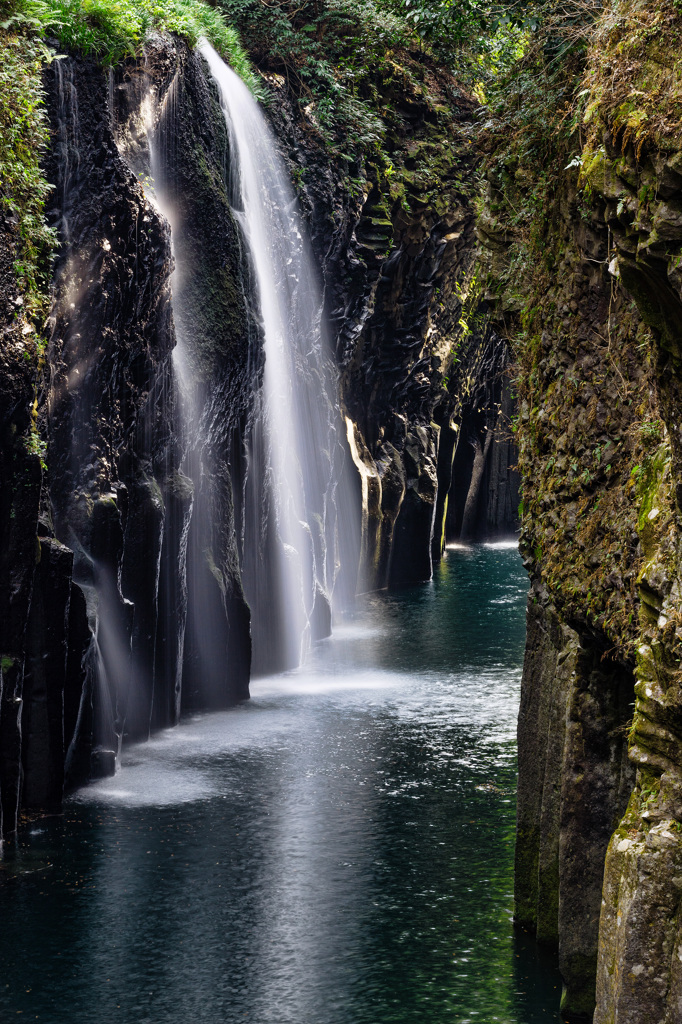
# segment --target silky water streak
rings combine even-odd
[[[247,438],[250,466],[244,493],[244,586],[253,616],[253,667],[255,674],[294,667],[300,663],[311,640],[330,633],[330,600],[336,568],[336,462],[339,454],[337,380],[322,322],[322,297],[289,176],[265,117],[247,87],[205,40],[199,46],[218,87],[230,140],[228,179],[233,213],[242,230],[249,253],[253,283],[252,303],[263,337],[265,360],[263,385],[255,403]]]

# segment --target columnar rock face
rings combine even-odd
[[[249,625],[239,577],[229,464],[233,432],[248,406],[254,385],[248,372],[250,339],[241,284],[242,261],[223,174],[226,139],[225,123],[201,60],[168,40],[150,47],[144,67],[132,67],[110,80],[90,62],[71,57],[54,65],[51,112],[56,140],[47,169],[55,184],[54,218],[63,241],[56,273],[50,357],[51,384],[46,413],[50,499],[56,536],[74,550],[74,578],[86,593],[96,666],[93,743],[101,750],[93,770],[110,770],[123,737],[146,738],[151,727],[176,723],[182,703],[216,707],[248,693]],[[203,387],[198,412],[217,424],[209,441],[217,448],[213,478],[196,493],[180,466],[190,440],[182,432],[177,385],[170,358],[177,341],[174,313],[180,330],[191,331],[202,358]],[[159,144],[156,190],[169,195],[175,220],[176,257],[186,269],[172,305],[170,280],[173,264],[169,224],[156,208],[151,183],[150,138]],[[193,614],[211,621],[216,652],[205,664],[195,664]],[[189,567],[189,579],[197,580],[206,607],[187,601],[188,555],[202,564]],[[209,518],[217,536],[205,536]],[[148,139],[142,115],[148,105]]]
[[[519,793],[516,898],[517,919],[542,941],[557,945],[565,985],[562,1005],[569,1016],[602,1024],[669,1024],[682,1018],[680,904],[682,805],[680,666],[680,316],[682,297],[677,268],[682,256],[682,184],[678,139],[666,134],[667,96],[678,95],[679,81],[667,68],[666,41],[680,31],[679,11],[664,3],[653,10],[637,3],[620,21],[607,9],[589,57],[584,83],[588,141],[566,132],[564,98],[581,90],[574,63],[553,77],[536,63],[557,114],[545,98],[547,121],[539,134],[530,129],[522,152],[499,137],[488,165],[489,197],[478,231],[493,256],[493,276],[502,286],[506,323],[515,322],[520,394],[519,427],[523,512],[522,549],[532,582],[519,730]],[[650,74],[664,75],[655,103],[650,97]],[[650,34],[640,31],[651,15]]]
[[[457,397],[448,425],[455,430],[455,447],[451,463],[451,482],[447,490],[442,486],[439,493],[447,503],[443,518],[437,517],[444,526],[444,537],[434,538],[434,557],[438,556],[444,539],[468,541],[513,537],[518,530],[519,480],[516,465],[518,454],[513,431],[516,415],[513,356],[508,342],[486,323],[487,303],[483,303],[478,315],[484,330],[473,332],[471,338],[464,338],[458,345],[459,360],[451,372],[451,392]]]
[[[174,341],[169,280],[172,267],[168,229],[145,197],[130,167],[122,160],[114,136],[108,83],[99,69],[76,57],[54,63],[51,118],[56,132],[47,172],[55,185],[53,218],[59,229],[61,246],[56,272],[49,357],[50,387],[46,411],[51,524],[58,539],[74,550],[74,579],[85,592],[93,647],[93,739],[98,752],[95,770],[111,770],[127,721],[136,736],[144,732],[150,711],[158,574],[164,522],[163,482],[173,471],[175,464],[170,356]],[[152,669],[144,674],[143,693],[130,680],[133,662]]]
[[[539,942],[558,946],[560,967],[565,984],[564,1007],[569,1012],[589,1014],[594,1006],[598,939],[605,852],[612,833],[626,807],[634,782],[635,771],[627,756],[627,727],[631,714],[633,682],[631,668],[612,661],[562,620],[537,581],[532,590],[528,612],[528,632],[523,691],[519,719],[519,806],[516,853],[516,917],[519,924],[535,931]]]
[[[52,64],[46,77],[53,142],[45,167],[53,186],[49,216],[59,235],[46,364],[28,361],[16,311],[11,224],[0,235],[3,419],[0,452],[5,487],[2,500],[0,735],[0,805],[6,834],[15,828],[19,807],[58,807],[64,789],[113,771],[123,742],[176,723],[183,710],[222,706],[247,696],[251,653],[250,614],[241,581],[251,559],[267,557],[267,510],[253,510],[255,459],[249,446],[262,378],[262,339],[242,240],[231,209],[227,127],[204,59],[176,39],[154,37],[143,59],[106,74],[94,61],[73,55]],[[445,543],[449,485],[455,480],[460,514],[469,494],[471,536],[514,528],[516,497],[509,466],[516,460],[507,425],[514,411],[505,369],[509,351],[480,323],[469,325],[473,260],[471,106],[445,75],[433,95],[413,83],[386,81],[389,147],[400,181],[391,182],[371,159],[353,168],[331,154],[282,80],[264,75],[273,96],[268,111],[299,189],[324,287],[324,308],[340,379],[339,450],[332,454],[341,478],[337,515],[356,529],[343,531],[339,594],[428,580]],[[313,632],[322,636],[330,629],[328,603],[321,601]],[[475,474],[466,453],[482,441],[486,456]],[[480,384],[492,359],[496,383]]]
[[[612,234],[615,269],[651,332],[652,386],[659,400],[662,426],[656,449],[642,467],[637,508],[642,560],[637,582],[640,601],[635,674],[635,711],[630,733],[630,757],[637,769],[637,783],[627,810],[611,841],[606,862],[595,1022],[676,1020],[682,1013],[680,909],[679,872],[682,864],[682,698],[680,691],[680,532],[682,508],[682,468],[679,424],[682,380],[680,317],[682,288],[676,269],[682,257],[682,225],[677,208],[682,201],[682,179],[677,148],[639,155],[633,145],[617,146],[605,135],[602,147],[585,154],[584,181],[594,183],[595,204]],[[646,188],[653,190],[645,205]]]
[[[115,83],[115,128],[119,148],[170,220],[176,271],[172,284],[176,352],[174,386],[186,391],[183,411],[177,393],[169,413],[183,461],[183,472],[171,465],[170,482],[176,517],[165,531],[159,594],[171,592],[168,607],[162,609],[164,636],[175,639],[179,665],[174,665],[166,640],[149,654],[163,659],[163,673],[175,682],[167,712],[152,711],[153,724],[176,724],[180,708],[213,707],[247,696],[250,661],[249,611],[244,598],[239,565],[239,501],[247,460],[240,441],[260,382],[263,359],[260,336],[248,306],[247,268],[240,233],[232,214],[229,195],[227,126],[210,75],[201,57],[181,43],[159,37],[146,45],[144,67]],[[187,594],[178,587],[175,567],[184,560]],[[141,587],[148,583],[149,575],[143,571],[138,577]]]
[[[4,345],[3,457],[8,469],[3,512],[3,632],[0,791],[4,833],[14,829],[18,807],[59,807],[64,789],[113,770],[122,739],[144,738],[152,728],[176,723],[183,706],[220,706],[247,695],[250,652],[249,613],[242,595],[231,480],[243,473],[244,456],[236,439],[258,383],[258,335],[248,323],[243,290],[243,260],[224,178],[227,127],[203,62],[180,44],[158,39],[145,63],[108,76],[93,62],[72,56],[51,65],[47,85],[54,142],[46,163],[54,187],[50,218],[60,234],[46,374],[36,421],[31,416],[36,384],[22,357],[30,354],[12,314],[11,233],[4,234],[6,262],[3,300],[8,299]],[[180,467],[191,441],[181,430],[176,376],[170,363],[176,343],[176,322],[191,333],[203,358],[200,412],[214,427],[203,435],[213,447],[212,473],[197,493]],[[171,305],[172,254],[169,224],[154,203],[145,112],[150,134],[172,148],[158,163],[177,216],[192,222],[192,232],[181,232],[193,252],[177,254],[190,268]],[[210,622],[216,648],[212,661],[197,666],[187,597],[188,557],[203,563],[205,605],[192,611]],[[152,97],[156,104],[151,114],[142,109]],[[206,536],[208,518],[215,534]]]
[[[3,483],[0,499],[0,832],[15,828],[20,795],[21,773],[21,711],[27,642],[26,629],[33,588],[33,579],[38,552],[37,532],[41,481],[41,462],[31,413],[38,381],[31,349],[22,330],[22,317],[15,314],[22,301],[14,271],[16,251],[12,226],[3,219],[0,223],[0,474]]]

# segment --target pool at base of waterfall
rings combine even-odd
[[[527,580],[513,544],[450,549],[431,583],[364,598],[299,671],[254,681],[251,700],[226,712],[196,717],[125,751],[120,772],[73,795],[62,814],[27,821],[0,866],[0,1019],[66,1024],[409,1024],[540,1024],[559,1021],[560,980],[554,962],[512,927],[517,715],[524,641]]]

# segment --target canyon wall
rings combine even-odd
[[[376,76],[387,133],[384,160],[390,159],[390,176],[375,152],[358,159],[331,157],[315,134],[294,90],[279,74],[266,73],[275,98],[267,110],[290,163],[309,222],[314,249],[323,268],[326,311],[341,376],[340,394],[356,491],[361,502],[359,590],[364,591],[430,579],[434,560],[440,559],[446,539],[460,539],[463,508],[470,490],[475,446],[490,437],[475,492],[468,540],[513,535],[517,529],[518,481],[511,425],[515,407],[506,341],[490,331],[475,274],[474,200],[480,155],[475,144],[476,105],[448,74],[405,53],[409,74],[394,64],[390,76]]]
[[[680,76],[672,56],[682,27],[677,7],[634,4],[627,11],[607,5],[597,23],[584,26],[588,57],[561,22],[532,53],[516,79],[510,103],[500,105],[488,126],[487,203],[479,227],[498,304],[498,328],[507,332],[517,359],[522,497],[522,553],[531,578],[527,645],[519,723],[519,788],[516,882],[516,920],[558,951],[564,983],[562,1007],[568,1019],[593,1019],[596,1024],[672,1024],[682,1018],[680,869],[682,848],[680,673],[680,357],[682,225],[682,167],[675,119]]]

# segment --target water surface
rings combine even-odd
[[[305,670],[253,683],[252,700],[228,712],[200,717],[128,751],[118,775],[77,793],[62,816],[37,819],[24,827],[16,848],[8,850],[0,876],[0,1020],[35,1019],[54,1024],[234,1024],[245,1021],[255,1024],[556,1024],[559,989],[555,970],[511,924],[516,762],[515,733],[524,638],[525,576],[514,548],[493,546],[451,550],[431,584],[370,598],[317,649]]]

